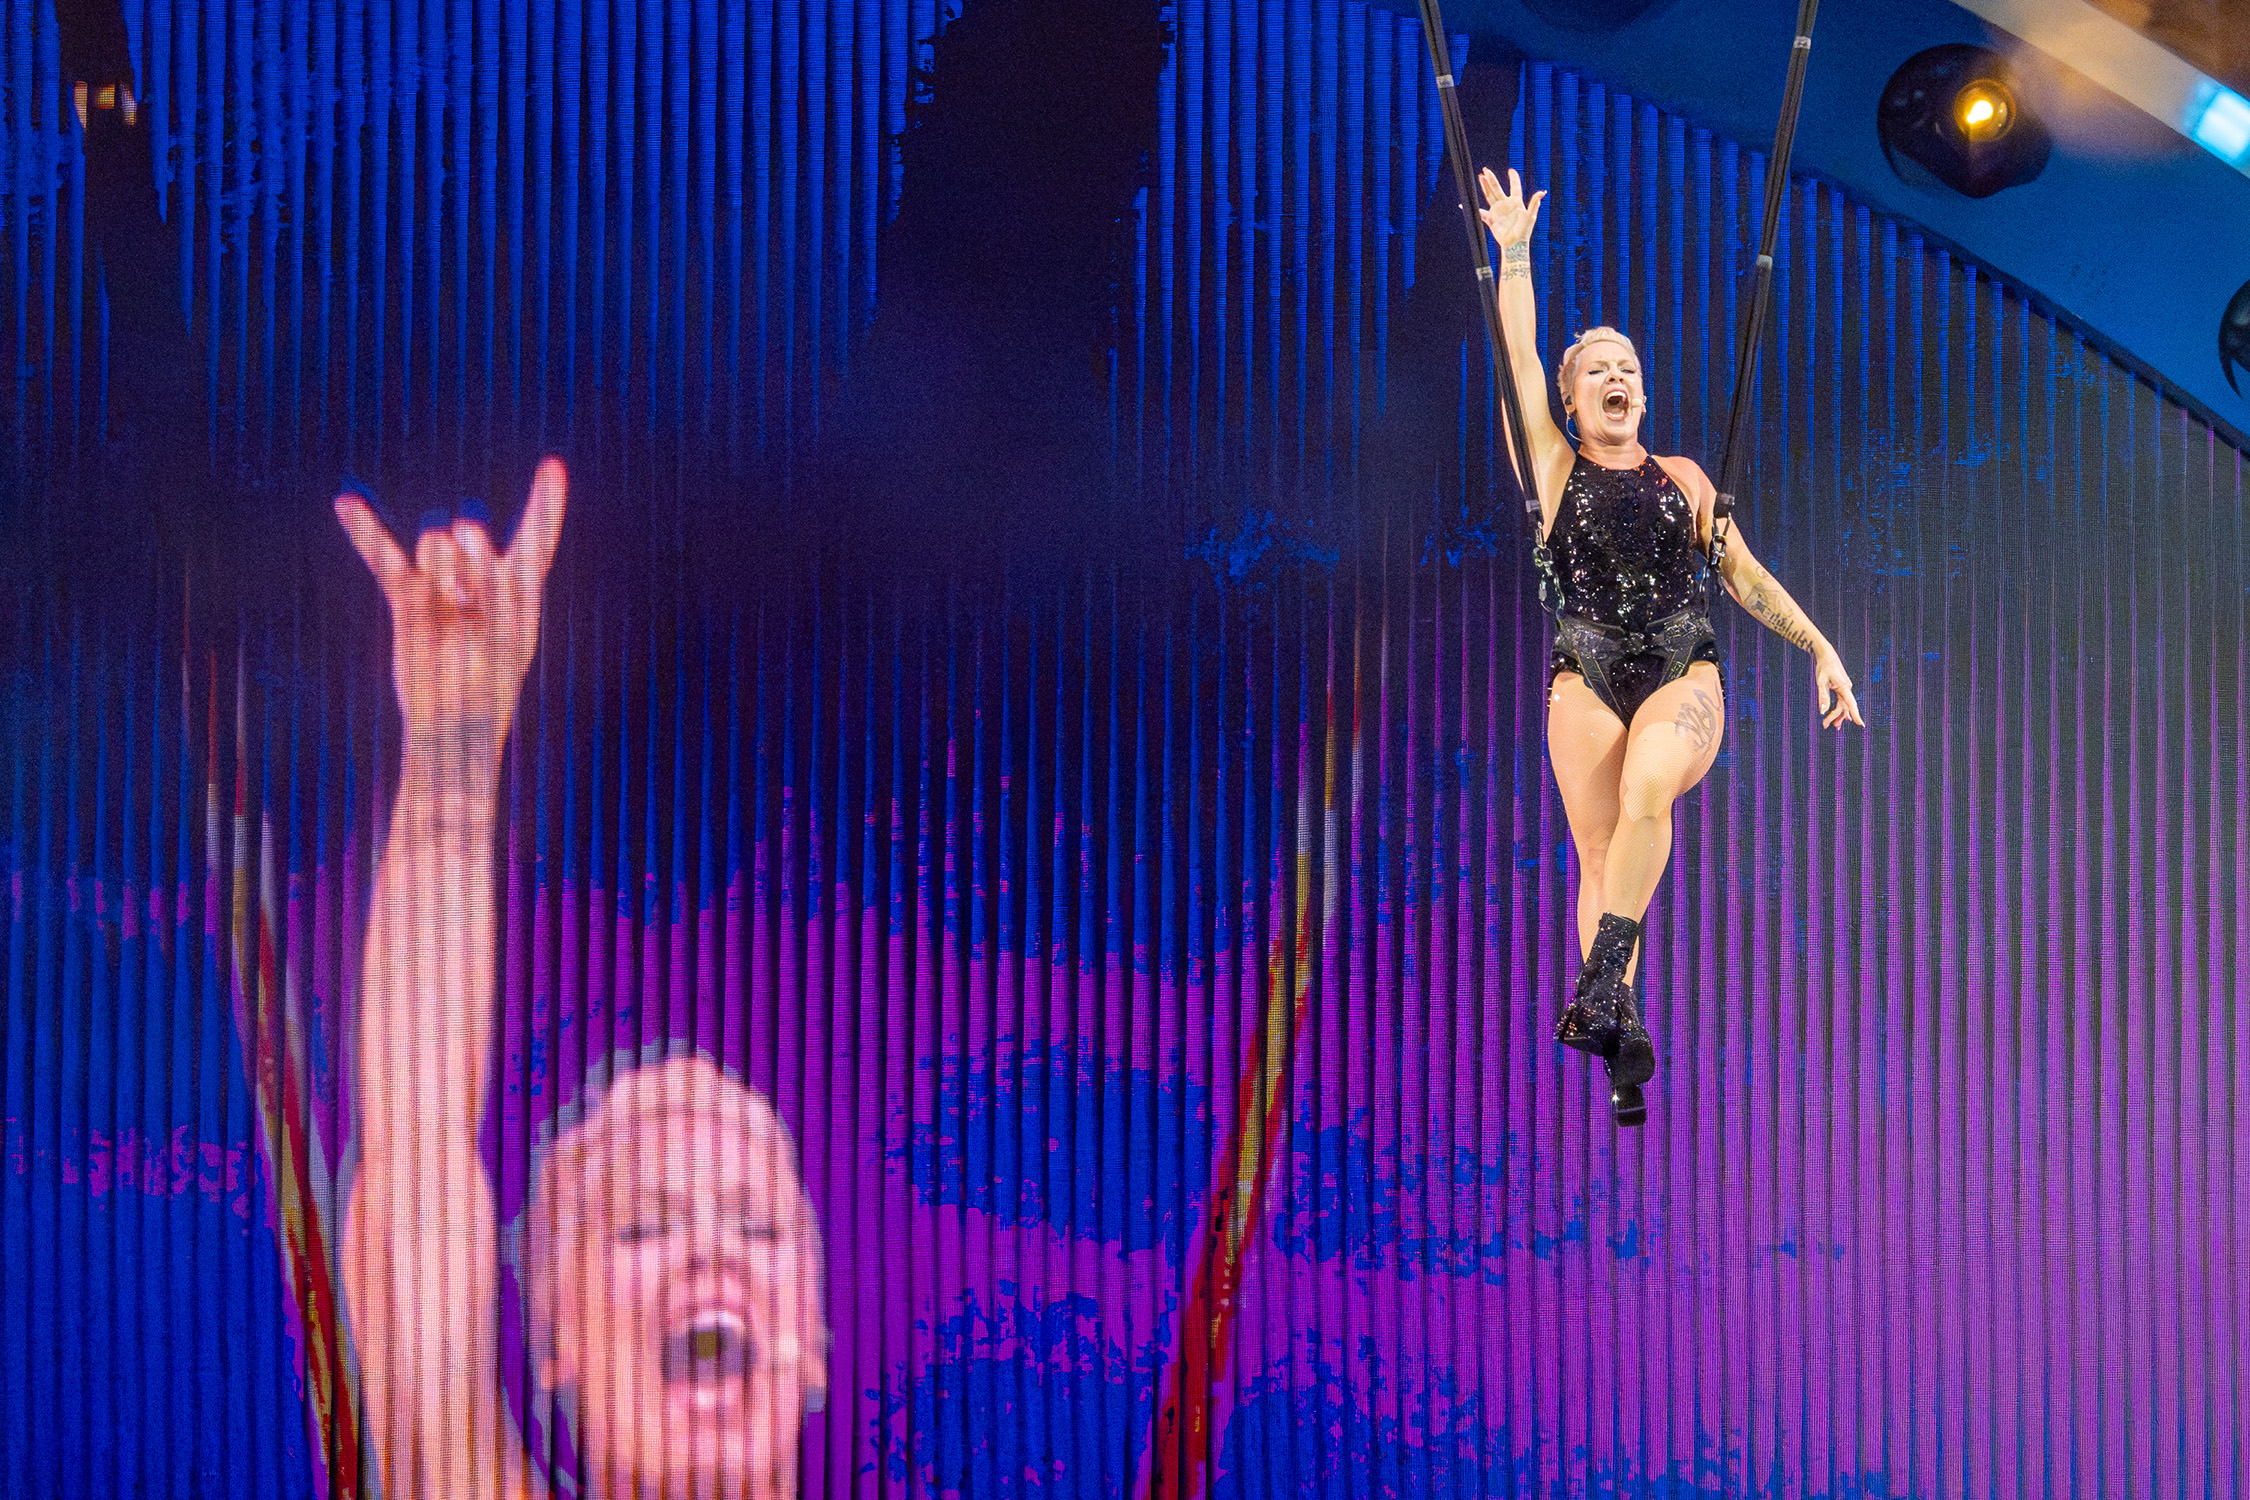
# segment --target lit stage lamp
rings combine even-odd
[[[2233,296],[2222,316],[2219,331],[2219,352],[2223,370],[2232,389],[2241,395],[2242,389],[2236,378],[2237,367],[2250,372],[2250,282],[2246,282]]]
[[[2214,83],[2207,83],[2191,100],[2187,117],[2187,132],[2192,139],[2229,165],[2250,173],[2250,99]]]
[[[1968,44],[1949,44],[1919,52],[1893,74],[1878,105],[1878,133],[1890,163],[1903,179],[1921,186],[1941,185],[1977,199],[2032,180],[2044,168],[2051,150],[2051,136],[2025,106],[2007,61],[1991,49]]]

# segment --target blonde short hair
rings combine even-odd
[[[1595,342],[1610,341],[1622,344],[1638,364],[1640,359],[1637,350],[1629,336],[1616,329],[1603,324],[1586,329],[1564,352],[1558,365],[1557,385],[1567,413],[1570,409],[1570,393],[1585,346]]]
[[[801,1176],[794,1139],[766,1096],[744,1084],[705,1055],[698,1052],[637,1065],[629,1054],[622,1065],[605,1070],[614,1081],[592,1076],[584,1099],[554,1125],[551,1141],[533,1168],[531,1192],[515,1237],[529,1351],[541,1363],[555,1357],[559,1277],[581,1262],[596,1209],[589,1201],[588,1167],[618,1161],[623,1135],[638,1123],[701,1114],[740,1130],[748,1140],[772,1146],[785,1165],[793,1193],[782,1212],[806,1250],[807,1323],[817,1351],[827,1349],[828,1333],[821,1311],[824,1265],[818,1221]]]

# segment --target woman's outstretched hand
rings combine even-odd
[[[1492,169],[1486,168],[1480,172],[1479,183],[1484,201],[1479,214],[1495,241],[1503,247],[1528,242],[1546,191],[1540,190],[1525,201],[1519,174],[1511,168],[1506,189]]]
[[[1852,680],[1844,668],[1840,658],[1831,650],[1815,659],[1815,681],[1824,729],[1838,727],[1847,719],[1856,725],[1865,727],[1853,690]]]
[[[336,497],[335,514],[383,591],[393,620],[393,678],[408,733],[456,730],[472,724],[489,733],[494,751],[503,738],[537,642],[542,587],[554,555],[565,508],[567,477],[562,461],[550,457],[540,464],[512,543],[505,554],[497,553],[484,526],[468,519],[422,533],[411,561],[363,499],[349,493]]]

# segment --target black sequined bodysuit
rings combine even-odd
[[[1592,463],[1580,455],[1568,477],[1545,545],[1562,600],[1549,673],[1579,672],[1600,699],[1629,726],[1640,704],[1661,686],[1683,675],[1692,661],[1721,661],[1710,621],[1696,514],[1692,503],[1652,455],[1632,470],[1616,470]]]

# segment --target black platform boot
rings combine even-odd
[[[1608,1060],[1620,1042],[1619,996],[1631,997],[1624,974],[1639,935],[1640,923],[1607,912],[1601,916],[1597,933],[1576,985],[1573,999],[1558,1020],[1555,1035],[1560,1043]]]
[[[1653,1043],[1642,1021],[1634,988],[1628,983],[1621,983],[1615,1009],[1617,1023],[1615,1047],[1602,1058],[1611,1083],[1611,1102],[1616,1125],[1628,1127],[1644,1124],[1648,1113],[1642,1087],[1656,1071]]]

